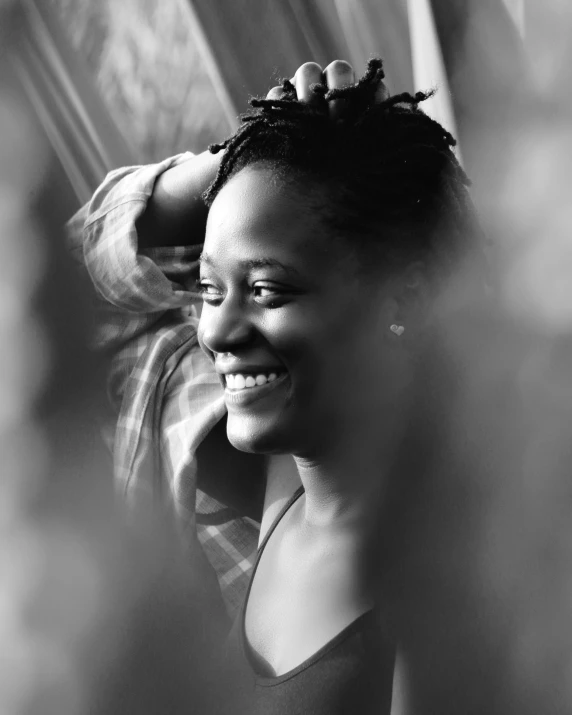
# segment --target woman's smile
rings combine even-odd
[[[225,400],[230,411],[233,407],[241,407],[252,404],[268,397],[278,397],[278,393],[284,393],[289,383],[289,375],[285,370],[278,372],[274,371],[267,373],[259,372],[256,376],[252,373],[238,373],[225,375]]]

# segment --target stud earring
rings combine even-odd
[[[392,324],[390,327],[390,329],[393,333],[399,337],[400,336],[404,333],[405,329],[404,325]]]

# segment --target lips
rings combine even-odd
[[[279,372],[265,373],[258,372],[255,377],[254,373],[249,374],[243,373],[232,373],[229,375],[235,378],[231,381],[231,385],[227,384],[225,391],[225,399],[228,406],[234,405],[238,406],[242,406],[250,404],[272,394],[281,388],[288,381],[288,373],[284,369]],[[266,379],[257,384],[257,377],[263,375]],[[242,381],[236,379],[241,376],[245,382],[242,388]],[[247,378],[251,378],[247,387],[246,383]],[[226,378],[228,381],[229,374]]]

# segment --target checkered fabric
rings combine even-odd
[[[145,502],[172,508],[175,520],[183,539],[199,540],[218,577],[227,606],[232,616],[242,601],[254,562],[260,525],[249,519],[240,517],[197,489],[196,449],[226,411],[220,381],[197,342],[196,281],[201,242],[189,246],[138,251],[136,221],[144,211],[157,177],[173,165],[194,159],[188,152],[154,165],[124,168],[110,173],[89,202],[67,224],[71,251],[81,270],[86,271],[93,284],[99,318],[96,339],[97,347],[111,352],[108,393],[117,421],[111,443],[117,484],[131,506]]]

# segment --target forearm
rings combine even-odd
[[[67,236],[69,248],[81,271],[85,271],[85,280],[93,285],[92,296],[98,312],[96,343],[100,348],[118,350],[135,340],[139,341],[147,334],[151,335],[165,312],[184,310],[173,313],[174,319],[184,321],[189,308],[200,299],[194,291],[199,256],[204,238],[204,227],[194,235],[192,225],[186,233],[185,242],[178,246],[140,246],[137,226],[162,175],[179,166],[196,166],[204,163],[201,157],[182,154],[152,165],[125,167],[110,172],[89,201],[68,224]]]
[[[207,151],[166,171],[158,177],[144,213],[137,221],[138,244],[140,249],[173,246],[183,246],[197,242],[196,237],[204,235],[208,210],[202,199],[202,194],[215,178],[221,159],[221,153],[214,155]]]

